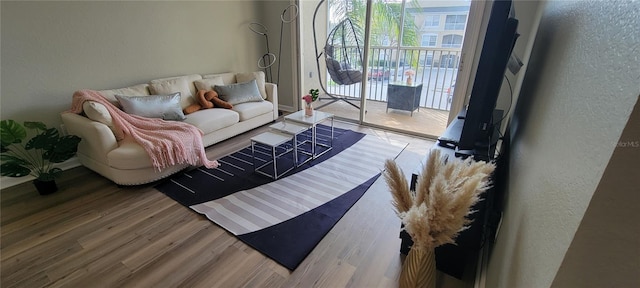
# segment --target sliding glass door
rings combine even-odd
[[[445,129],[452,105],[458,74],[461,69],[462,47],[470,11],[470,1],[390,1],[376,0],[370,1],[370,17],[367,23],[367,0],[328,0],[328,32],[347,19],[352,22],[362,50],[366,40],[368,40],[367,59],[354,59],[356,47],[339,46],[349,43],[340,41],[333,46],[347,49],[345,55],[350,55],[348,64],[341,61],[342,69],[361,69],[363,81],[355,83],[338,83],[327,73],[326,89],[333,97],[327,100],[323,99],[319,104],[321,110],[333,113],[340,118],[425,136],[439,136]],[[338,36],[349,36],[343,33]],[[368,38],[364,38],[367,30]]]

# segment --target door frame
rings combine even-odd
[[[472,0],[469,12],[469,16],[461,53],[461,59],[456,80],[456,86],[452,100],[451,107],[449,112],[448,125],[452,122],[462,110],[468,101],[475,76],[473,72],[477,66],[483,43],[480,39],[484,39],[484,33],[481,31],[485,31],[488,23],[488,17],[491,12],[486,10],[491,8],[493,1]]]
[[[448,123],[454,120],[467,102],[469,97],[473,82],[472,77],[475,77],[475,73],[472,73],[477,64],[482,46],[482,40],[484,36],[490,12],[491,5],[494,1],[476,0],[472,0],[470,6],[464,40],[461,55],[461,60],[458,70],[458,74],[455,81],[456,85],[449,112]],[[374,124],[364,121],[366,108],[366,98],[365,89],[361,90],[360,114],[357,120],[346,120],[349,122],[354,122],[366,126],[386,129],[392,131],[400,132],[418,136],[425,136],[425,135],[391,127]],[[366,0],[367,3],[364,48],[364,57],[368,60],[370,25],[372,0]],[[298,81],[308,81],[320,76],[311,77],[311,72],[308,79],[302,74],[304,70],[302,66],[304,62],[302,58],[303,45],[304,41],[298,41],[294,44],[297,48],[298,54],[297,68],[299,72]],[[295,32],[297,38],[302,37],[302,28],[300,23],[296,23],[297,28]],[[363,71],[368,71],[368,61],[364,61],[363,66]],[[294,101],[294,108],[299,109],[299,101]],[[362,86],[365,87],[368,81],[364,76]],[[304,84],[300,83],[297,90],[303,90]],[[293,3],[302,4],[300,0],[292,0]]]

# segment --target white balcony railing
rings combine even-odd
[[[422,93],[420,100],[421,107],[443,110],[449,110],[455,84],[461,54],[459,48],[400,48],[399,50],[394,47],[372,47],[369,54],[370,60],[369,70],[366,74],[368,79],[366,93],[366,100],[387,102],[387,85],[389,81],[394,82],[406,81],[407,76],[405,72],[410,69],[415,71],[414,82],[423,84]],[[329,93],[351,98],[360,98],[362,83],[350,85],[338,85],[332,81],[328,73],[325,78],[330,82],[325,85]],[[360,63],[352,63],[353,68],[361,68]]]

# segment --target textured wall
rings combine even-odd
[[[502,226],[490,258],[486,287],[550,287],[555,277],[608,163],[640,93],[640,76],[639,53],[640,45],[639,20],[640,2],[624,1],[549,1],[545,3],[538,33],[512,122],[511,174]],[[621,169],[625,169],[615,165],[609,169]],[[610,187],[599,187],[605,190]]]
[[[261,12],[254,1],[169,1],[60,2],[56,1],[32,2],[1,2],[1,119],[38,120],[57,126],[60,122],[59,113],[69,108],[72,94],[75,90],[86,88],[97,89],[117,88],[145,82],[155,78],[197,73],[207,73],[231,71],[257,71],[255,60],[262,54],[256,37],[250,37],[247,27],[248,23],[258,18]]]
[[[640,287],[640,230],[637,222],[640,217],[640,176],[640,166],[637,161],[640,157],[640,102],[637,102],[615,150],[570,246],[554,280],[552,287]]]

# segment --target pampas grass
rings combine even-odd
[[[388,159],[385,163],[386,169],[384,175],[386,181],[388,185],[392,191],[404,191],[401,193],[392,193],[393,199],[392,203],[395,208],[396,212],[400,215],[399,213],[407,212],[411,207],[413,202],[412,197],[413,196],[409,190],[409,187],[403,172],[398,167],[393,160]]]
[[[467,228],[471,221],[467,217],[474,212],[470,208],[480,200],[479,196],[490,187],[489,177],[495,168],[494,164],[481,161],[477,162],[469,158],[463,161],[458,159],[448,160],[443,159],[438,149],[434,149],[430,152],[427,163],[423,166],[422,172],[418,179],[415,195],[409,188],[404,174],[393,160],[386,160],[384,176],[394,199],[392,203],[406,230],[411,236],[415,246],[426,249],[431,249],[444,244],[453,243],[460,232]]]

